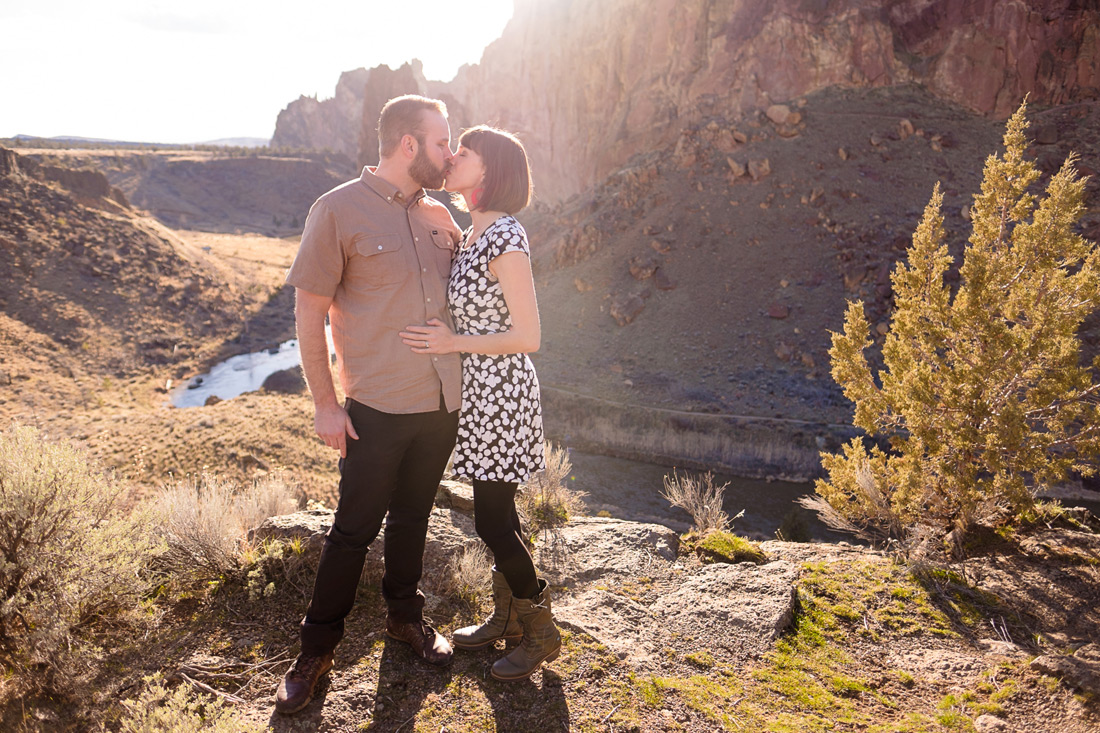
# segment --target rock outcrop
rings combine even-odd
[[[551,3],[521,0],[502,37],[486,48],[480,64],[463,68],[451,83],[433,88],[462,100],[468,118],[461,123],[491,121],[518,132],[529,144],[541,196],[552,201],[563,199],[602,179],[637,153],[666,146],[681,130],[711,116],[768,108],[830,85],[879,86],[916,81],[937,95],[984,114],[1005,117],[1029,94],[1032,102],[1058,104],[1096,97],[1100,83],[1100,8],[1067,0],[1022,3],[1017,0],[990,0],[963,4],[940,0],[874,0],[870,2],[780,0],[771,4],[739,0],[566,2]]]
[[[543,574],[557,586],[565,586],[555,597],[555,618],[563,625],[586,633],[632,664],[643,664],[671,646],[711,653],[728,662],[741,661],[761,654],[792,621],[795,603],[794,586],[799,574],[796,564],[782,559],[759,566],[749,563],[685,567],[677,562],[678,535],[662,525],[605,518],[577,518],[552,537],[541,539],[536,560]],[[448,592],[449,562],[469,543],[478,543],[472,518],[459,508],[435,508],[429,520],[422,587],[430,597]],[[269,519],[248,534],[250,541],[300,538],[309,553],[308,563],[315,563],[333,515],[329,510],[319,508]],[[385,539],[380,535],[367,556],[368,572],[380,573]]]
[[[383,64],[368,70],[363,68],[342,73],[333,98],[322,100],[304,95],[280,111],[271,144],[275,146],[320,150],[327,149],[344,155],[361,165],[377,165],[377,122],[382,106],[392,97],[412,93],[423,93],[426,85],[420,61],[414,60],[394,70]]]
[[[367,83],[374,71],[361,68],[342,73],[337,84],[334,97],[321,101],[314,97],[302,96],[280,112],[271,142],[272,147],[304,148],[322,150],[326,148],[355,160],[358,153],[357,146],[363,119],[362,115],[364,95]]]
[[[377,124],[382,108],[389,99],[400,95],[422,93],[425,85],[420,62],[415,60],[394,70],[384,65],[373,68],[363,93],[363,101],[360,112],[362,123],[359,129],[357,147],[357,160],[360,167],[366,165],[375,165],[379,162]]]
[[[515,131],[528,143],[540,197],[554,203],[589,187],[624,165],[636,153],[663,148],[683,130],[718,114],[730,118],[751,110],[784,111],[778,105],[827,86],[881,86],[912,82],[978,113],[1004,118],[1027,95],[1038,104],[1060,104],[1097,97],[1100,81],[1100,7],[1068,0],[952,2],[948,0],[779,0],[770,4],[744,0],[609,0],[605,2],[517,0],[514,16],[498,39],[487,47],[479,64],[462,67],[451,82],[423,81],[417,61],[395,72],[385,67],[345,74],[333,100],[300,99],[281,113],[273,142],[357,152],[361,162],[372,160],[376,100],[398,93],[421,91],[448,101],[455,130],[485,121]]]

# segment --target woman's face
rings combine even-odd
[[[480,155],[473,150],[460,145],[451,162],[451,167],[446,176],[444,187],[447,192],[468,194],[481,185],[485,171],[484,165]]]

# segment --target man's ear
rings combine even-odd
[[[407,134],[402,137],[399,148],[404,155],[410,159],[415,158],[418,148],[418,142],[415,136],[411,134]]]

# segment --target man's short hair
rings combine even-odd
[[[508,214],[515,214],[527,206],[531,197],[532,185],[528,159],[523,145],[515,135],[499,129],[483,125],[479,125],[465,131],[460,137],[459,144],[475,152],[480,156],[485,169],[481,192],[473,205],[476,210],[487,211],[501,211]]]
[[[407,134],[411,134],[422,144],[424,134],[422,122],[423,113],[429,110],[437,112],[446,117],[447,111],[445,104],[440,100],[410,94],[393,98],[383,106],[378,123],[379,157],[386,157],[396,152],[401,140]]]

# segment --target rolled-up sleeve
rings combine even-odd
[[[342,244],[336,216],[323,198],[316,201],[310,210],[306,220],[299,249],[286,278],[288,284],[314,294],[332,297],[342,279],[346,261],[346,256]]]

